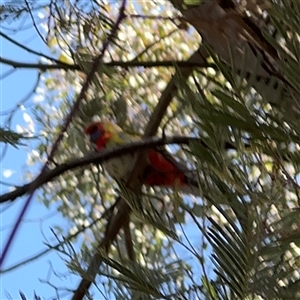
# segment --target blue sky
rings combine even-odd
[[[46,299],[55,295],[55,290],[41,280],[48,281],[63,287],[68,286],[57,278],[50,271],[52,265],[61,272],[67,271],[61,259],[53,251],[34,262],[28,264],[8,273],[1,275],[0,290],[1,290],[0,299],[20,299],[19,291],[23,292],[29,300],[35,293]],[[48,209],[34,197],[29,210],[26,215],[12,245],[4,264],[4,269],[8,268],[17,263],[22,261],[47,248],[44,244],[45,237],[56,244],[50,229],[55,224],[63,224],[64,220],[54,208]],[[5,112],[15,107],[34,86],[37,76],[37,70],[18,69],[4,79],[0,83],[1,96],[0,111]],[[27,182],[25,172],[29,167],[25,165],[29,154],[36,142],[24,140],[24,145],[17,148],[9,146],[1,163],[1,181],[17,185]],[[1,250],[3,248],[26,198],[19,198],[12,203],[7,203],[1,206],[0,224],[1,236]],[[37,62],[39,58],[23,50],[0,37],[0,52],[2,57],[23,62]],[[33,49],[48,54],[46,48],[33,29],[9,35],[14,39]],[[31,109],[33,102],[32,96],[24,105],[23,109],[18,109],[11,121],[10,128],[16,130],[21,127],[28,127],[32,113]],[[0,72],[1,76],[12,68],[0,63]],[[1,126],[6,127],[9,114],[1,115]],[[9,188],[1,183],[1,194],[6,192]],[[30,172],[37,174],[39,168],[30,166]],[[77,281],[75,280],[68,287],[73,287]],[[1,153],[4,149],[2,143]],[[7,177],[9,173],[13,175]]]
[[[20,299],[19,290],[26,295],[27,299],[31,299],[35,293],[45,299],[54,299],[55,291],[47,282],[63,289],[68,288],[76,288],[79,278],[72,275],[63,280],[57,277],[51,270],[51,265],[58,274],[69,273],[60,257],[53,251],[37,260],[2,275],[0,283],[0,299]],[[43,244],[47,240],[57,244],[50,229],[58,224],[62,226],[66,222],[55,209],[55,207],[48,209],[36,199],[37,192],[17,234],[4,264],[4,270],[48,248]],[[25,145],[15,148],[10,145],[1,163],[1,181],[17,185],[25,184],[27,180],[24,173],[30,168],[30,173],[38,174],[39,170],[37,166],[27,166],[26,162],[29,154],[37,142],[24,140]],[[33,87],[36,81],[37,75],[37,70],[19,69],[0,81],[1,100],[0,105],[0,111],[4,112],[14,108]],[[27,197],[22,197],[11,203],[6,203],[0,207],[1,212],[0,216],[1,248],[2,250],[25,201]],[[2,57],[13,60],[36,63],[39,58],[16,46],[0,37],[0,52]],[[9,36],[35,50],[51,56],[44,44],[36,33],[34,29],[25,30]],[[30,126],[30,116],[34,120],[32,114],[33,96],[14,114],[9,127],[14,130]],[[1,127],[7,126],[8,114],[1,114]],[[8,66],[0,64],[0,76],[12,69]],[[194,232],[191,226],[190,231],[198,234],[191,234],[191,239],[197,242],[199,232],[196,227]],[[1,194],[7,191],[8,187],[0,183]],[[187,259],[191,256],[184,255]]]

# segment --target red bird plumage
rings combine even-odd
[[[199,195],[199,191],[197,182],[193,178],[188,175],[191,171],[177,162],[172,156],[165,151],[158,149],[150,149],[146,155],[147,163],[143,176],[143,184],[150,186],[157,186],[175,188],[185,193]],[[131,142],[132,141],[137,141],[141,138],[123,132],[121,128],[112,122],[106,121],[93,123],[85,129],[85,133],[90,136],[90,140],[94,145],[97,151]],[[108,160],[103,164],[105,168],[112,177],[119,180],[126,180],[129,176],[138,154],[134,153],[132,154],[126,154],[119,157]]]

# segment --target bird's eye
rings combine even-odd
[[[97,124],[93,124],[91,125],[84,129],[86,130],[84,130],[85,134],[91,135],[90,134],[95,132],[99,129],[98,128]]]
[[[96,132],[97,130],[98,132],[98,126],[95,125],[91,127],[89,131],[90,131],[91,134]]]
[[[97,143],[97,142],[102,135],[103,132],[98,128],[95,129],[97,130],[93,130],[93,127],[90,134],[90,139],[92,143]]]

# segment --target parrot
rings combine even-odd
[[[143,185],[154,187],[172,188],[177,190],[186,194],[191,194],[196,196],[200,196],[198,181],[193,178],[197,177],[192,175],[192,171],[183,165],[176,161],[168,151],[162,148],[153,148],[146,151],[146,166],[141,180]],[[124,144],[140,140],[141,138],[124,132],[117,124],[108,120],[102,120],[102,121],[91,123],[85,130],[85,134],[89,136],[90,140],[96,151],[100,151],[105,149],[109,149]],[[104,161],[103,166],[110,176],[117,180],[126,181],[130,175],[131,172],[138,155],[138,153],[134,152]]]

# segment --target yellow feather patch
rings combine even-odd
[[[108,147],[112,147],[118,145],[124,144],[129,142],[132,141],[137,141],[141,138],[138,136],[136,136],[125,133],[118,125],[114,123],[107,120],[104,120],[101,122],[105,131],[110,133],[111,134],[111,138],[107,144],[106,146]]]

